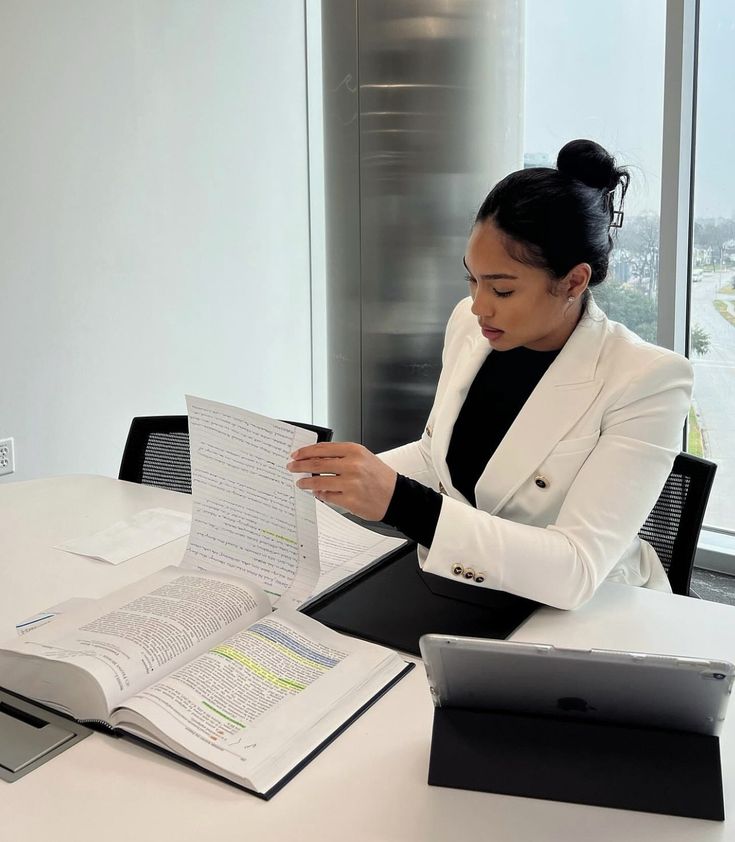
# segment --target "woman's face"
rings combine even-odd
[[[473,301],[472,311],[477,317],[482,333],[494,350],[503,351],[523,346],[538,351],[555,350],[562,347],[576,326],[581,310],[581,295],[586,287],[586,282],[579,288],[570,277],[575,270],[554,284],[546,271],[528,266],[513,259],[505,249],[502,236],[492,222],[486,221],[475,226],[469,239],[464,260]],[[574,301],[567,300],[574,295]]]

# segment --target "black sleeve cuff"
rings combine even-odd
[[[442,505],[442,495],[430,488],[405,476],[398,474],[393,495],[382,521],[388,525],[397,528],[409,538],[428,548],[433,540]]]

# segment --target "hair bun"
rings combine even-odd
[[[616,167],[615,159],[599,144],[593,141],[584,139],[569,141],[559,152],[556,165],[558,170],[576,179],[593,188],[609,190],[614,190],[619,184],[622,172]]]

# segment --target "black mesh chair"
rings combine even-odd
[[[177,416],[133,417],[122,458],[118,478],[123,480],[191,494],[191,479],[188,416]],[[319,441],[331,441],[332,429],[303,423],[289,422],[297,426],[316,432]]]
[[[675,459],[674,465],[655,506],[638,534],[654,547],[667,573],[674,594],[690,595],[690,585],[695,553],[706,507],[717,467],[714,463],[681,452]]]

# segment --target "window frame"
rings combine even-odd
[[[694,221],[694,195],[700,0],[666,0],[666,17],[664,89],[664,115],[662,145],[662,180],[659,245],[660,265],[658,288],[658,319],[657,340],[659,344],[683,354],[689,355],[691,275]],[[702,568],[735,575],[735,531],[707,527],[702,530],[694,564]],[[687,449],[685,436],[682,442],[682,450]]]
[[[693,189],[696,123],[696,95],[699,0],[667,0],[666,17],[665,55],[660,224],[659,238],[658,319],[657,341],[661,345],[683,354],[689,351],[689,316],[693,227]]]

